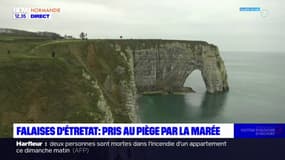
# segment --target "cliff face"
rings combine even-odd
[[[218,48],[216,46],[203,42],[179,41],[156,41],[151,47],[142,47],[133,51],[135,63],[135,71],[136,85],[139,92],[152,92],[159,91],[168,92],[187,91],[188,89],[183,87],[186,79],[193,71],[197,69],[201,71],[204,82],[208,92],[212,93],[226,91],[229,89],[227,79],[227,75],[223,60],[222,59],[219,54]],[[142,43],[141,45],[143,46],[146,44]]]
[[[130,54],[121,50],[116,50],[116,45],[107,41],[77,41],[69,42],[69,41],[58,43],[52,43],[44,45],[31,51],[31,55],[36,56],[40,54],[41,56],[50,57],[53,51],[56,55],[55,59],[63,59],[73,66],[79,66],[82,70],[83,79],[87,80],[92,87],[89,90],[86,95],[98,102],[93,107],[101,111],[102,118],[99,122],[111,123],[114,122],[138,122],[136,100],[136,88],[134,79],[133,62],[132,54]]]
[[[132,55],[122,51],[117,51],[113,44],[103,41],[56,41],[39,43],[34,41],[19,41],[15,42],[7,41],[0,41],[0,125],[0,137],[11,137],[12,124],[16,122],[26,123],[33,122],[61,122],[116,123],[125,123],[138,122],[136,100],[136,90],[134,78],[133,63]],[[10,54],[6,53],[9,48]],[[54,57],[51,56],[54,52]]]
[[[161,91],[166,92],[184,91],[187,90],[183,86],[186,79],[194,69],[200,69],[208,91],[212,93],[226,91],[228,90],[227,76],[225,66],[216,46],[204,42],[184,41],[148,40],[93,40],[89,41],[73,40],[47,41],[32,40],[0,40],[0,98],[1,102],[0,107],[0,136],[9,136],[13,122],[103,122],[107,123],[118,122],[139,122],[137,111],[136,97],[137,93]]]

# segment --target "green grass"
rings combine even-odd
[[[13,122],[61,122],[65,121],[72,122],[98,122],[103,119],[101,111],[97,109],[98,91],[93,89],[88,81],[82,78],[81,75],[82,67],[72,66],[59,59],[45,58],[9,57],[11,58],[1,58],[0,73],[0,113],[1,123],[0,128],[3,130],[9,128]],[[2,132],[0,136],[8,136],[12,133],[6,132]],[[94,93],[92,97],[86,94],[91,92]]]
[[[91,75],[92,79],[97,81],[102,91],[107,102],[111,107],[112,112],[116,122],[130,122],[120,90],[120,80],[129,80],[129,74],[126,61],[111,47],[110,42],[103,40],[80,41],[80,40],[39,40],[32,39],[30,40],[12,37],[6,37],[4,38],[0,36],[0,130],[0,137],[11,137],[12,133],[12,123],[20,122],[101,122],[105,118],[103,113],[97,106],[99,94],[98,90],[93,88],[91,82],[82,77],[82,69]],[[110,76],[113,86],[112,90],[108,91],[104,88],[103,83],[108,75]],[[126,68],[125,74],[119,74],[114,71],[118,65]],[[55,52],[55,58],[50,57],[52,52]],[[7,53],[10,49],[10,54]]]

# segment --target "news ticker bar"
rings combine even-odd
[[[161,159],[165,160],[182,159],[197,159],[201,160],[206,159],[234,159],[256,159],[260,160],[264,159],[269,160],[281,160],[284,155],[284,149],[285,139],[275,138],[254,139],[250,138],[242,139],[163,139],[98,139],[94,138],[90,139],[11,139],[0,138],[0,149],[2,157],[10,157],[7,159],[28,160],[77,160],[75,159],[84,160],[114,160],[118,159],[131,160],[156,160]]]
[[[66,124],[58,123],[15,123],[13,126],[13,138],[185,138],[225,138],[229,139],[238,138],[285,138],[285,124],[244,124],[222,123],[209,124],[209,123],[161,123],[150,123],[142,124],[126,123],[122,124],[114,123],[103,124],[71,123]]]

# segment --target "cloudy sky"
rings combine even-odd
[[[199,40],[204,40],[218,45],[221,51],[285,51],[284,38],[285,40],[285,33],[281,29],[285,29],[285,11],[281,9],[285,7],[285,0],[1,0],[0,5],[0,28],[9,28],[22,29],[32,31],[50,31],[60,33],[61,35],[68,34],[78,37],[81,31],[87,32],[89,38],[118,38],[121,34],[126,38],[151,38],[174,39]],[[36,7],[46,8],[51,7],[61,8],[61,13],[53,15],[52,20],[13,20],[12,13],[14,7],[25,7],[29,8]],[[265,17],[258,12],[240,12],[238,7],[257,6],[266,9],[267,13]]]

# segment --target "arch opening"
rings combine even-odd
[[[192,71],[188,76],[185,81],[183,86],[186,87],[190,87],[196,92],[203,93],[207,91],[204,80],[203,79],[202,75],[200,70],[196,69],[197,70]]]

